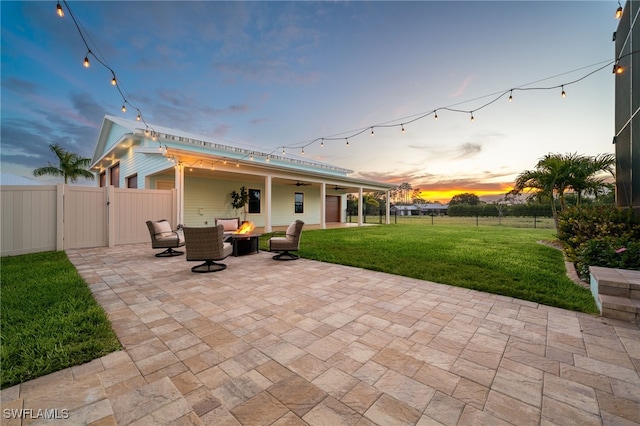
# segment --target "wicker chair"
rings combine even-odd
[[[226,264],[214,262],[224,259],[232,253],[232,245],[223,241],[224,226],[221,224],[214,227],[183,227],[186,245],[186,261],[203,261],[205,262],[190,269],[194,272],[203,273],[214,272],[226,269]]]
[[[182,255],[185,252],[174,250],[174,248],[181,247],[185,244],[184,240],[179,232],[172,230],[168,221],[164,219],[155,222],[147,221],[146,223],[148,227],[152,244],[152,248],[157,249],[166,249],[166,250],[155,255],[157,257],[166,257]]]
[[[269,251],[280,252],[280,253],[273,256],[273,259],[278,260],[294,260],[299,258],[299,256],[290,252],[299,250],[299,247],[302,229],[304,225],[304,221],[297,220],[288,226],[284,236],[280,237],[280,236],[273,237],[269,239]]]

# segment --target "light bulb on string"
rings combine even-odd
[[[64,12],[62,7],[58,1],[56,8],[57,9],[56,12],[59,17],[64,17]]]
[[[321,141],[320,146],[323,147],[324,147],[324,138],[322,138]]]
[[[473,111],[470,112],[471,117],[470,115],[470,120],[473,122],[475,119],[473,115]]]
[[[513,98],[512,95],[512,91],[511,89],[510,94],[508,100],[510,102],[512,102]]]
[[[623,13],[623,9],[621,5],[620,1],[618,1],[619,6],[616,10],[615,17],[616,19],[620,19],[621,18]]]
[[[562,91],[561,92],[561,96],[562,98],[566,98],[566,93],[564,89],[564,88],[563,84],[561,87]]]
[[[90,63],[88,57],[91,52],[90,50],[89,50],[86,55],[83,62],[83,65],[85,68],[89,68],[90,67]]]
[[[374,131],[372,126],[371,129],[371,136],[374,136]]]
[[[239,168],[240,166],[239,161],[236,162],[236,167]]]
[[[111,81],[111,83],[114,87],[115,85],[116,87],[117,83],[115,76],[114,76]]]
[[[303,155],[304,157],[305,153],[304,148],[301,148],[301,155]]]
[[[268,154],[265,159],[266,162],[270,162],[270,157]]]
[[[401,126],[401,131],[404,135],[405,133],[405,129],[402,123]]]
[[[127,105],[123,104],[121,110],[122,108],[122,112],[126,112],[127,111],[126,106]]]
[[[438,119],[437,111],[434,111],[434,120],[437,121]]]
[[[282,151],[282,156],[285,156],[286,154],[284,147]]]
[[[621,74],[624,72],[624,68],[621,66],[620,66],[618,62],[616,62],[613,67],[613,73],[616,74]]]
[[[348,138],[345,138],[346,142],[346,146],[349,146],[349,143]]]
[[[141,116],[139,113],[136,118],[136,121],[141,121]]]

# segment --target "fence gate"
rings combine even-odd
[[[107,193],[106,188],[75,186],[66,185],[64,193],[64,215],[63,219],[64,235],[64,248],[78,248],[108,246],[107,217]]]

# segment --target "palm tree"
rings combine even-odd
[[[49,162],[47,166],[38,168],[33,171],[35,177],[45,176],[64,177],[64,183],[67,184],[69,180],[73,183],[77,182],[78,178],[82,177],[91,180],[95,178],[94,174],[87,169],[91,164],[91,159],[81,157],[74,153],[69,152],[58,144],[49,144],[50,148],[58,158],[59,165],[56,167]]]
[[[553,218],[557,226],[558,214],[555,199],[559,199],[561,211],[565,209],[565,193],[568,189],[572,189],[578,193],[578,203],[583,192],[597,194],[607,186],[603,178],[596,176],[604,171],[613,174],[613,167],[615,163],[615,157],[611,154],[603,154],[593,157],[585,156],[572,153],[568,154],[548,154],[539,160],[534,170],[526,170],[517,176],[512,194],[518,194],[528,189],[531,193],[530,199],[542,200],[547,198],[551,200]]]

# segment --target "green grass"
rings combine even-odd
[[[591,292],[573,283],[567,276],[562,253],[537,241],[553,239],[553,231],[546,229],[530,229],[506,227],[446,226],[430,226],[421,221],[409,223],[353,228],[303,231],[299,255],[305,258],[346,265],[499,294],[552,306],[591,313],[598,313]]]
[[[6,387],[72,366],[84,363],[119,349],[120,344],[103,309],[97,304],[88,287],[63,252],[47,252],[11,257],[1,258],[0,301],[0,342],[1,388]]]

